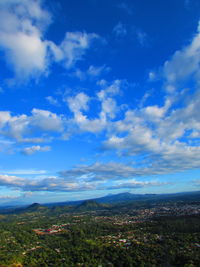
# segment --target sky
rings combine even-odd
[[[83,0],[0,0],[0,205],[38,202],[42,203],[94,198],[106,195],[124,192],[139,193],[171,193],[189,191],[196,191],[200,189],[200,48],[200,0]]]

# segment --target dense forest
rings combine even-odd
[[[199,266],[200,258],[200,203],[168,204],[158,204],[152,207],[137,206],[127,204],[127,210],[124,205],[118,206],[119,208],[96,204],[95,202],[87,202],[80,205],[72,210],[67,207],[56,207],[49,209],[45,207],[35,204],[15,214],[6,214],[0,215],[0,267],[10,266],[43,267],[51,266],[60,267],[73,267],[78,266],[93,267],[120,266],[118,267],[177,266],[186,267]]]

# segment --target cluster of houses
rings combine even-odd
[[[39,235],[50,234],[54,234],[64,231],[65,231],[67,230],[63,228],[68,224],[62,224],[60,225],[53,225],[52,227],[45,229],[37,228],[39,229],[33,229],[34,232]]]

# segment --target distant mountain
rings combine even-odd
[[[98,198],[90,199],[86,200],[70,201],[55,203],[49,203],[44,205],[49,207],[58,206],[67,206],[65,205],[72,206],[76,206],[81,204],[86,201],[90,201],[92,200],[98,203],[109,204],[114,204],[130,202],[135,201],[164,201],[177,200],[182,201],[186,200],[193,201],[200,201],[200,191],[196,191],[192,192],[173,193],[163,194],[134,194],[127,192],[117,194],[113,194]]]
[[[103,208],[107,208],[108,206],[109,205],[99,203],[93,200],[87,200],[83,202],[75,207],[74,211],[87,211],[98,210]]]
[[[18,214],[22,213],[39,212],[48,211],[49,209],[49,208],[38,203],[34,203],[28,206],[16,208],[3,209],[1,213],[12,214],[10,213]]]
[[[28,206],[15,207],[17,206],[0,208],[0,214],[22,213],[31,212],[46,212],[44,213],[50,212],[57,213],[79,211],[87,211],[92,210],[105,209],[111,207],[111,205],[117,207],[127,206],[129,205],[134,206],[141,205],[142,203],[151,205],[155,203],[162,202],[171,202],[175,201],[182,202],[187,201],[191,202],[200,201],[200,191],[193,192],[187,192],[167,194],[133,194],[128,192],[110,195],[98,198],[86,200],[73,201],[69,201],[57,203],[50,203],[42,205],[38,203],[34,203]]]
[[[100,203],[118,203],[130,201],[137,200],[139,200],[151,198],[155,196],[155,194],[132,194],[128,192],[124,192],[126,193],[121,193],[113,195],[107,195],[107,196],[96,199],[95,200]]]
[[[22,210],[25,212],[36,212],[41,211],[49,209],[48,208],[38,203],[34,203],[32,204]]]
[[[111,204],[119,203],[124,202],[135,200],[145,199],[151,197],[156,196],[153,194],[145,194],[147,195],[139,194],[132,194],[128,192],[124,192],[126,193],[112,194],[108,195],[103,197],[91,199],[86,200],[70,201],[55,203],[49,203],[44,205],[49,207],[58,206],[67,206],[65,205],[72,206],[76,206],[81,204],[84,202],[93,200],[94,201],[98,203]]]

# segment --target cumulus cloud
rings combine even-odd
[[[32,192],[48,191],[51,192],[75,192],[95,190],[101,190],[120,189],[127,188],[129,184],[131,188],[138,188],[164,185],[166,183],[161,183],[154,181],[145,181],[143,182],[135,180],[130,180],[125,183],[120,182],[116,185],[94,181],[91,182],[86,180],[81,180],[77,179],[73,180],[68,180],[64,177],[48,177],[41,179],[33,178],[35,179],[28,179],[22,178],[15,176],[4,175],[0,175],[0,186],[5,186],[12,190],[18,190],[21,192],[28,192],[29,195]]]
[[[61,56],[56,58],[58,60],[62,60],[67,68],[74,66],[77,61],[81,60],[87,50],[90,46],[92,41],[100,37],[98,35],[93,33],[89,34],[80,32],[67,32],[65,37],[63,41],[60,46],[61,51],[62,55]]]
[[[141,162],[137,163],[143,167],[137,169],[137,175],[143,175],[171,173],[188,169],[199,168],[200,160],[199,152],[200,148],[199,144],[200,130],[198,110],[200,96],[199,91],[199,63],[200,55],[199,50],[200,38],[199,31],[187,46],[175,53],[164,65],[162,69],[164,78],[163,82],[167,92],[164,99],[164,103],[160,105],[144,106],[144,104],[134,109],[129,109],[125,112],[124,117],[109,124],[110,130],[107,140],[104,141],[104,150],[114,150],[122,156],[131,157],[140,157]],[[188,98],[187,91],[182,90],[184,84],[193,79],[195,85],[190,93]],[[172,95],[175,89],[182,91]],[[101,94],[99,95],[104,95],[104,91]],[[150,78],[154,78],[153,74]]]
[[[93,98],[82,92],[70,97],[65,98],[67,105],[72,114],[71,118],[56,114],[46,110],[33,109],[30,116],[24,114],[13,116],[10,112],[4,111],[0,112],[0,133],[4,138],[9,137],[19,142],[30,143],[42,143],[49,139],[50,140],[56,136],[60,138],[74,134],[82,132],[97,133],[104,131],[106,133],[102,148],[106,151],[112,150],[117,152],[118,155],[131,158],[139,157],[138,165],[137,169],[130,166],[131,172],[130,174],[126,168],[127,173],[133,177],[145,175],[151,175],[171,173],[188,169],[200,168],[200,149],[199,145],[200,127],[200,122],[198,113],[199,101],[200,97],[198,91],[185,100],[180,107],[174,106],[174,101],[170,94],[166,96],[163,105],[142,106],[135,109],[126,109],[124,115],[119,118],[116,116],[119,108],[115,97],[121,94],[122,81],[116,80],[111,83],[102,80],[98,82],[100,89]],[[42,151],[47,150],[45,146],[33,145],[22,151],[27,154],[32,154],[37,151]],[[90,118],[90,105],[91,101],[96,101],[101,107],[95,117]],[[92,166],[86,166],[81,170],[86,173],[92,173]],[[70,174],[73,178],[73,174],[78,169],[71,170]],[[118,177],[113,167],[112,169],[113,174]],[[109,170],[111,165],[104,167]],[[98,179],[98,172],[94,171]],[[103,166],[98,166],[100,170]]]
[[[31,125],[41,129],[41,130],[46,131],[61,132],[62,130],[62,116],[57,116],[56,114],[46,110],[34,109],[32,111]]]
[[[25,182],[26,180],[22,178],[14,176],[6,175],[0,175],[0,186],[6,186],[17,187],[15,188],[22,186]]]
[[[144,160],[142,169],[138,171],[142,174],[159,174],[170,173],[190,169],[199,168],[200,158],[199,153],[200,149],[198,140],[199,124],[199,118],[197,114],[197,107],[200,98],[198,97],[199,93],[195,93],[187,102],[187,106],[183,108],[177,108],[171,111],[167,110],[171,107],[171,101],[166,100],[164,107],[150,106],[136,110],[128,110],[125,115],[125,118],[114,123],[112,133],[108,139],[104,143],[104,149],[109,150],[117,150],[121,155],[128,156],[141,156]],[[196,138],[192,135],[189,135],[188,132],[193,133],[194,130]]]
[[[102,80],[100,84],[101,88],[97,93],[95,99],[82,92],[70,97],[65,97],[64,100],[67,104],[69,109],[73,115],[71,119],[61,114],[57,114],[47,110],[33,108],[30,115],[24,114],[15,115],[8,111],[0,111],[0,133],[6,142],[6,138],[15,140],[18,143],[28,143],[37,144],[51,141],[54,137],[64,138],[65,136],[69,136],[80,131],[95,133],[100,132],[107,127],[109,120],[115,118],[118,108],[116,102],[113,97],[120,93],[121,86],[122,82],[120,80],[116,80],[110,84]],[[95,101],[100,105],[100,109],[95,118],[90,118],[87,114],[90,108],[90,101]],[[58,103],[51,97],[47,97],[47,100],[54,104]]]
[[[41,5],[41,1],[26,0],[22,1],[16,0],[10,1],[1,1],[0,5],[1,9],[0,14],[0,46],[5,52],[6,58],[9,64],[11,64],[17,76],[26,78],[30,75],[33,76],[40,72],[45,72],[47,64],[47,43],[43,41],[42,36],[44,31],[51,21],[51,16],[47,11],[43,9]]]
[[[74,97],[69,97],[67,100],[68,105],[71,111],[76,115],[80,113],[82,109],[84,111],[88,110],[88,102],[90,98],[89,97],[89,96],[84,93],[79,93]]]
[[[50,146],[46,146],[42,147],[38,145],[37,146],[33,146],[24,148],[22,151],[23,154],[26,155],[32,155],[36,153],[37,152],[46,152],[51,150]]]
[[[30,179],[22,178],[15,176],[4,175],[0,175],[0,186],[5,186],[11,189],[13,189],[27,192],[42,191],[60,192],[71,191],[84,191],[88,190],[95,189],[95,184],[88,183],[84,182],[80,183],[76,182],[66,182],[63,178],[55,177],[50,177],[42,179]]]
[[[183,85],[183,82],[187,82],[188,80],[192,80],[197,82],[198,83],[200,75],[199,67],[200,59],[200,26],[198,26],[198,30],[197,32],[189,44],[181,49],[181,50],[176,51],[174,55],[171,58],[171,59],[165,62],[163,70],[163,76],[165,79],[165,87],[168,92],[173,92],[177,87],[178,86]]]
[[[73,113],[74,116],[71,122],[74,126],[79,128],[79,130],[84,131],[94,132],[98,132],[101,131],[104,126],[105,123],[99,119],[94,119],[90,120],[83,112],[87,111],[89,107],[88,104],[90,97],[89,97],[84,93],[80,93],[75,96],[76,97],[71,97],[67,98],[67,103],[69,108]]]
[[[37,77],[42,73],[47,75],[50,64],[54,61],[62,63],[67,69],[74,67],[77,61],[82,60],[86,52],[90,47],[93,40],[100,38],[96,33],[77,32],[66,32],[64,39],[58,45],[50,40],[45,40],[45,32],[52,21],[51,14],[42,6],[43,0],[27,0],[19,1],[21,0],[3,1],[0,2],[0,49],[4,51],[6,60],[13,70],[17,78],[21,80],[26,80],[29,78]]]
[[[32,111],[32,115],[29,116],[24,114],[20,115],[13,116],[10,111],[4,111],[0,112],[0,134],[5,137],[8,137],[14,139],[19,142],[41,143],[45,141],[47,137],[43,138],[43,134],[52,132],[57,133],[62,133],[64,120],[62,116],[59,116],[49,111],[45,110],[33,109]],[[32,137],[34,134],[38,135],[38,130],[41,133],[42,137]]]
[[[110,119],[114,119],[117,111],[117,103],[113,97],[119,94],[122,86],[122,81],[116,80],[109,84],[106,81],[102,80],[98,84],[103,88],[97,92],[96,96],[96,101],[101,103],[101,107],[100,111],[96,116],[96,118],[91,118],[86,114],[89,109],[89,105],[92,98],[84,93],[79,93],[73,97],[67,97],[66,101],[70,110],[71,110],[73,114],[73,118],[70,122],[71,125],[74,125],[75,128],[78,127],[79,131],[95,133],[101,132],[103,130],[108,126]]]
[[[177,52],[163,66],[162,71],[164,79],[163,84],[167,89],[163,101],[158,105],[142,105],[135,108],[131,108],[127,106],[125,111],[118,118],[117,113],[120,108],[116,98],[122,93],[123,81],[117,80],[111,82],[101,79],[97,83],[100,89],[93,97],[83,92],[81,92],[73,96],[65,97],[65,101],[71,113],[71,117],[67,118],[62,115],[58,115],[47,110],[33,109],[30,116],[23,114],[14,116],[8,111],[0,111],[0,132],[2,136],[12,138],[20,142],[42,142],[48,136],[52,137],[56,133],[59,137],[82,132],[97,133],[106,132],[103,144],[103,149],[116,151],[119,155],[127,157],[140,157],[139,168],[132,168],[132,177],[153,174],[162,174],[175,172],[188,169],[200,168],[200,148],[199,144],[200,130],[200,121],[198,111],[200,103],[200,96],[198,84],[200,55],[199,50],[200,37],[199,31],[193,38],[190,44]],[[182,88],[181,82],[189,79],[194,79],[196,82],[193,92],[187,98],[187,91],[181,92],[172,95],[174,88]],[[77,44],[87,48],[87,36],[77,34],[79,40]],[[98,104],[99,108],[96,114],[93,113],[91,118],[91,102]],[[77,58],[81,58],[84,55],[77,52]],[[75,35],[67,35],[70,36],[74,41]],[[95,72],[94,68],[90,67],[90,71]],[[90,175],[92,172],[92,166],[87,167],[91,170]],[[73,60],[69,60],[69,65],[72,64]],[[73,169],[71,176],[75,171]]]

